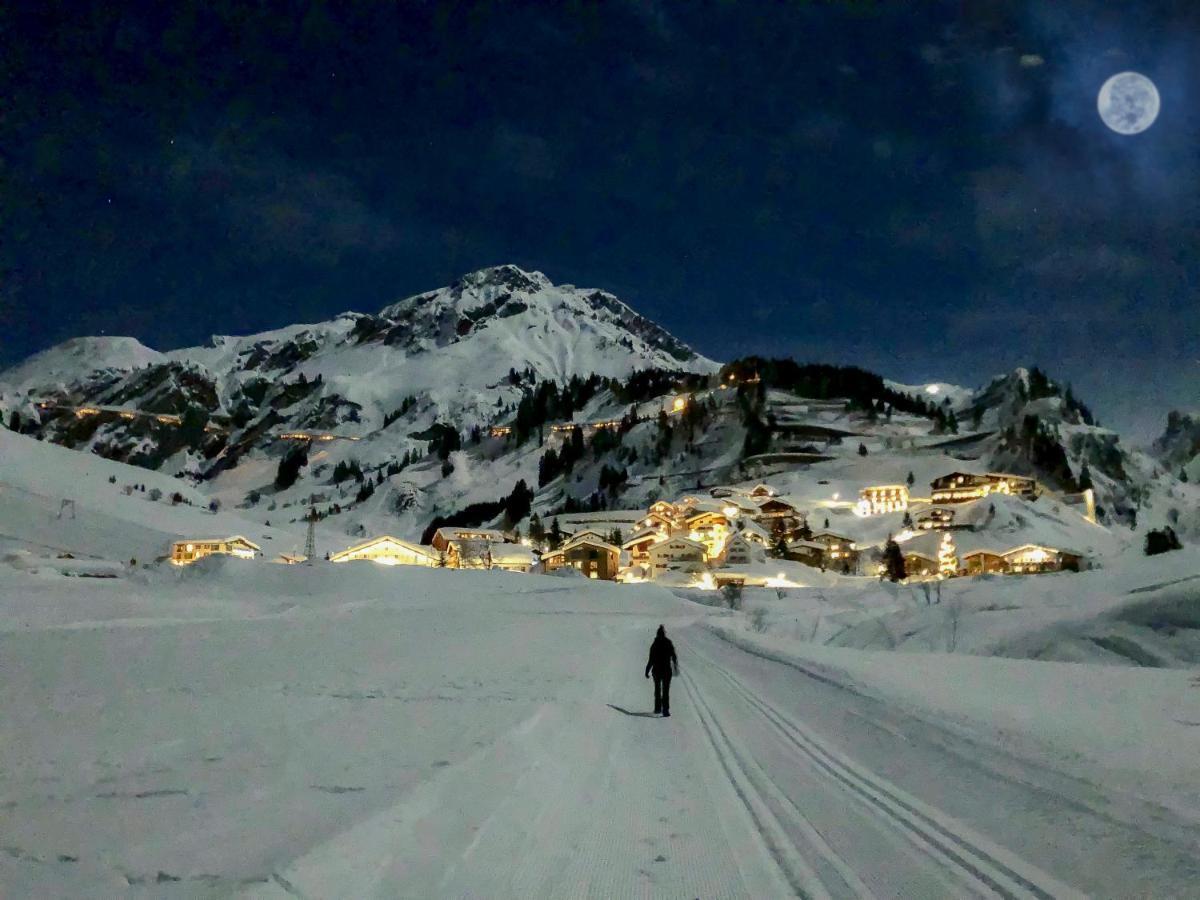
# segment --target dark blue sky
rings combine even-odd
[[[1146,434],[1158,428],[1167,408],[1200,406],[1200,19],[1194,2],[939,2],[436,4],[181,3],[6,4],[0,21],[0,365],[79,333],[133,334],[159,349],[383,304],[483,266],[507,261],[542,270],[554,281],[609,288],[707,354],[722,359],[753,352],[866,365],[898,379],[979,382],[1014,364],[1035,363],[1072,382],[1105,421]],[[1097,117],[1094,98],[1105,77],[1131,68],[1155,79],[1164,103],[1158,123],[1134,138],[1109,133]]]

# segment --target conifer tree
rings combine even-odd
[[[883,559],[886,576],[893,582],[903,581],[907,575],[905,561],[901,550],[897,542],[889,537],[885,545]]]

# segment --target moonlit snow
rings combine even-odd
[[[1196,551],[1112,560],[1113,570],[1032,578],[964,579],[944,585],[942,605],[928,606],[919,587],[828,575],[822,587],[746,590],[744,613],[721,608],[712,593],[509,573],[209,558],[185,569],[123,562],[121,534],[132,533],[144,553],[176,532],[251,527],[231,516],[123,494],[122,481],[166,477],[0,431],[0,449],[14,464],[0,470],[0,835],[0,892],[5,896],[204,897],[515,897],[1184,896],[1193,891],[1200,798],[1200,693],[1189,669],[1188,599],[1198,566]],[[642,677],[649,641],[662,622],[681,660],[670,720],[651,716],[651,683]],[[59,521],[48,488],[69,467],[79,510]],[[1161,668],[1035,660],[1118,660],[1121,646],[1161,656]],[[255,539],[285,545],[298,536],[260,527]]]

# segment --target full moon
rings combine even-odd
[[[1097,105],[1100,117],[1109,128],[1121,134],[1130,135],[1139,133],[1150,127],[1157,118],[1160,107],[1160,98],[1155,85],[1149,78],[1137,72],[1127,71],[1111,76],[1102,86],[1098,96]]]

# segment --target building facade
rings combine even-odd
[[[1035,479],[1024,476],[999,473],[976,474],[960,472],[953,472],[935,479],[931,483],[931,502],[936,504],[947,503],[961,503],[979,499],[994,494],[1021,496],[1030,499],[1036,498],[1040,490]]]
[[[170,562],[175,565],[187,565],[209,555],[229,555],[244,559],[252,559],[261,554],[261,548],[243,536],[237,535],[224,538],[190,539],[173,542],[171,551]]]
[[[909,491],[906,485],[874,485],[862,488],[859,493],[859,498],[858,510],[861,515],[878,515],[887,513],[907,510],[909,503]]]
[[[600,580],[614,580],[618,572],[619,552],[618,548],[589,534],[584,534],[575,537],[565,543],[559,549],[542,555],[542,563],[545,571],[551,572],[564,567],[573,567],[589,578]]]
[[[675,536],[662,541],[652,546],[649,551],[649,573],[652,578],[658,578],[670,571],[676,571],[693,573],[703,570],[707,561],[707,549],[704,544],[681,536]]]
[[[382,535],[330,555],[329,562],[340,563],[354,561],[368,561],[383,565],[411,565],[431,567],[439,565],[439,553],[428,546],[411,543],[388,535]]]

